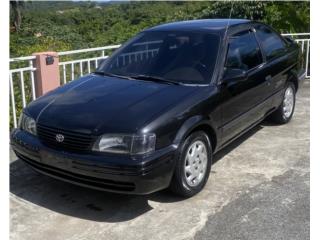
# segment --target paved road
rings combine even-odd
[[[298,240],[309,239],[309,193],[309,173],[293,170],[289,170],[280,176],[273,177],[272,181],[268,181],[248,190],[239,197],[227,205],[218,213],[209,217],[205,227],[197,234],[195,239],[228,240],[270,240],[268,239]]]
[[[175,197],[164,191],[147,196],[128,196],[113,194],[91,190],[58,181],[34,172],[12,154],[10,166],[11,210],[11,239],[44,239],[48,240],[65,239],[78,240],[87,239],[114,239],[118,240],[135,239],[233,239],[257,239],[261,240],[292,239],[309,239],[309,83],[307,80],[298,94],[296,110],[293,120],[288,125],[276,126],[264,122],[215,156],[215,160],[209,180],[205,189],[195,197],[185,200]]]

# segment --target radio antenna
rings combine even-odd
[[[232,15],[233,10],[233,6],[234,2],[233,1],[229,1],[231,2],[231,7],[228,20],[227,26],[225,31],[225,35],[224,38],[226,38],[228,29],[230,24],[230,20]]]

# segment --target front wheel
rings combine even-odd
[[[212,150],[211,146],[210,141],[206,133],[202,131],[197,131],[188,136],[183,143],[179,151],[177,161],[173,178],[171,183],[170,188],[173,192],[181,196],[186,197],[190,197],[196,194],[202,190],[206,183],[211,169],[212,159]]]
[[[293,83],[292,82],[288,82],[286,86],[282,100],[282,102],[278,109],[273,113],[270,116],[270,120],[277,123],[282,124],[288,123],[291,119],[293,115],[295,107],[295,103],[296,97],[295,93],[296,93],[295,87]]]

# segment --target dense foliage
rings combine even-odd
[[[29,55],[36,51],[51,50],[59,51],[102,46],[113,44],[122,43],[138,32],[148,27],[162,23],[180,20],[208,18],[229,18],[231,6],[232,10],[231,18],[244,18],[253,19],[265,22],[273,26],[281,32],[309,32],[309,2],[267,2],[263,1],[231,2],[225,2],[221,1],[211,2],[127,2],[107,4],[102,2],[35,2],[27,1],[20,8],[22,18],[18,32],[15,26],[15,11],[11,3],[10,50],[11,57]]]

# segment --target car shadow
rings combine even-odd
[[[266,127],[268,123],[264,121],[263,122],[257,125],[242,135],[238,138],[233,141],[225,147],[214,154],[212,162],[212,164],[214,164],[220,160],[225,156],[231,152],[235,149],[252,136],[257,132],[261,130],[265,125]]]
[[[175,196],[166,190],[144,196],[126,195],[111,193],[89,189],[61,181],[45,176],[34,171],[22,161],[18,159],[10,163],[10,191],[14,198],[20,199],[34,204],[61,214],[72,216],[78,218],[100,222],[122,222],[131,220],[144,214],[153,209],[151,202],[168,203],[183,201],[185,199]],[[223,149],[216,153],[214,157],[213,164],[221,159],[236,148],[262,128],[262,126],[258,125]]]

